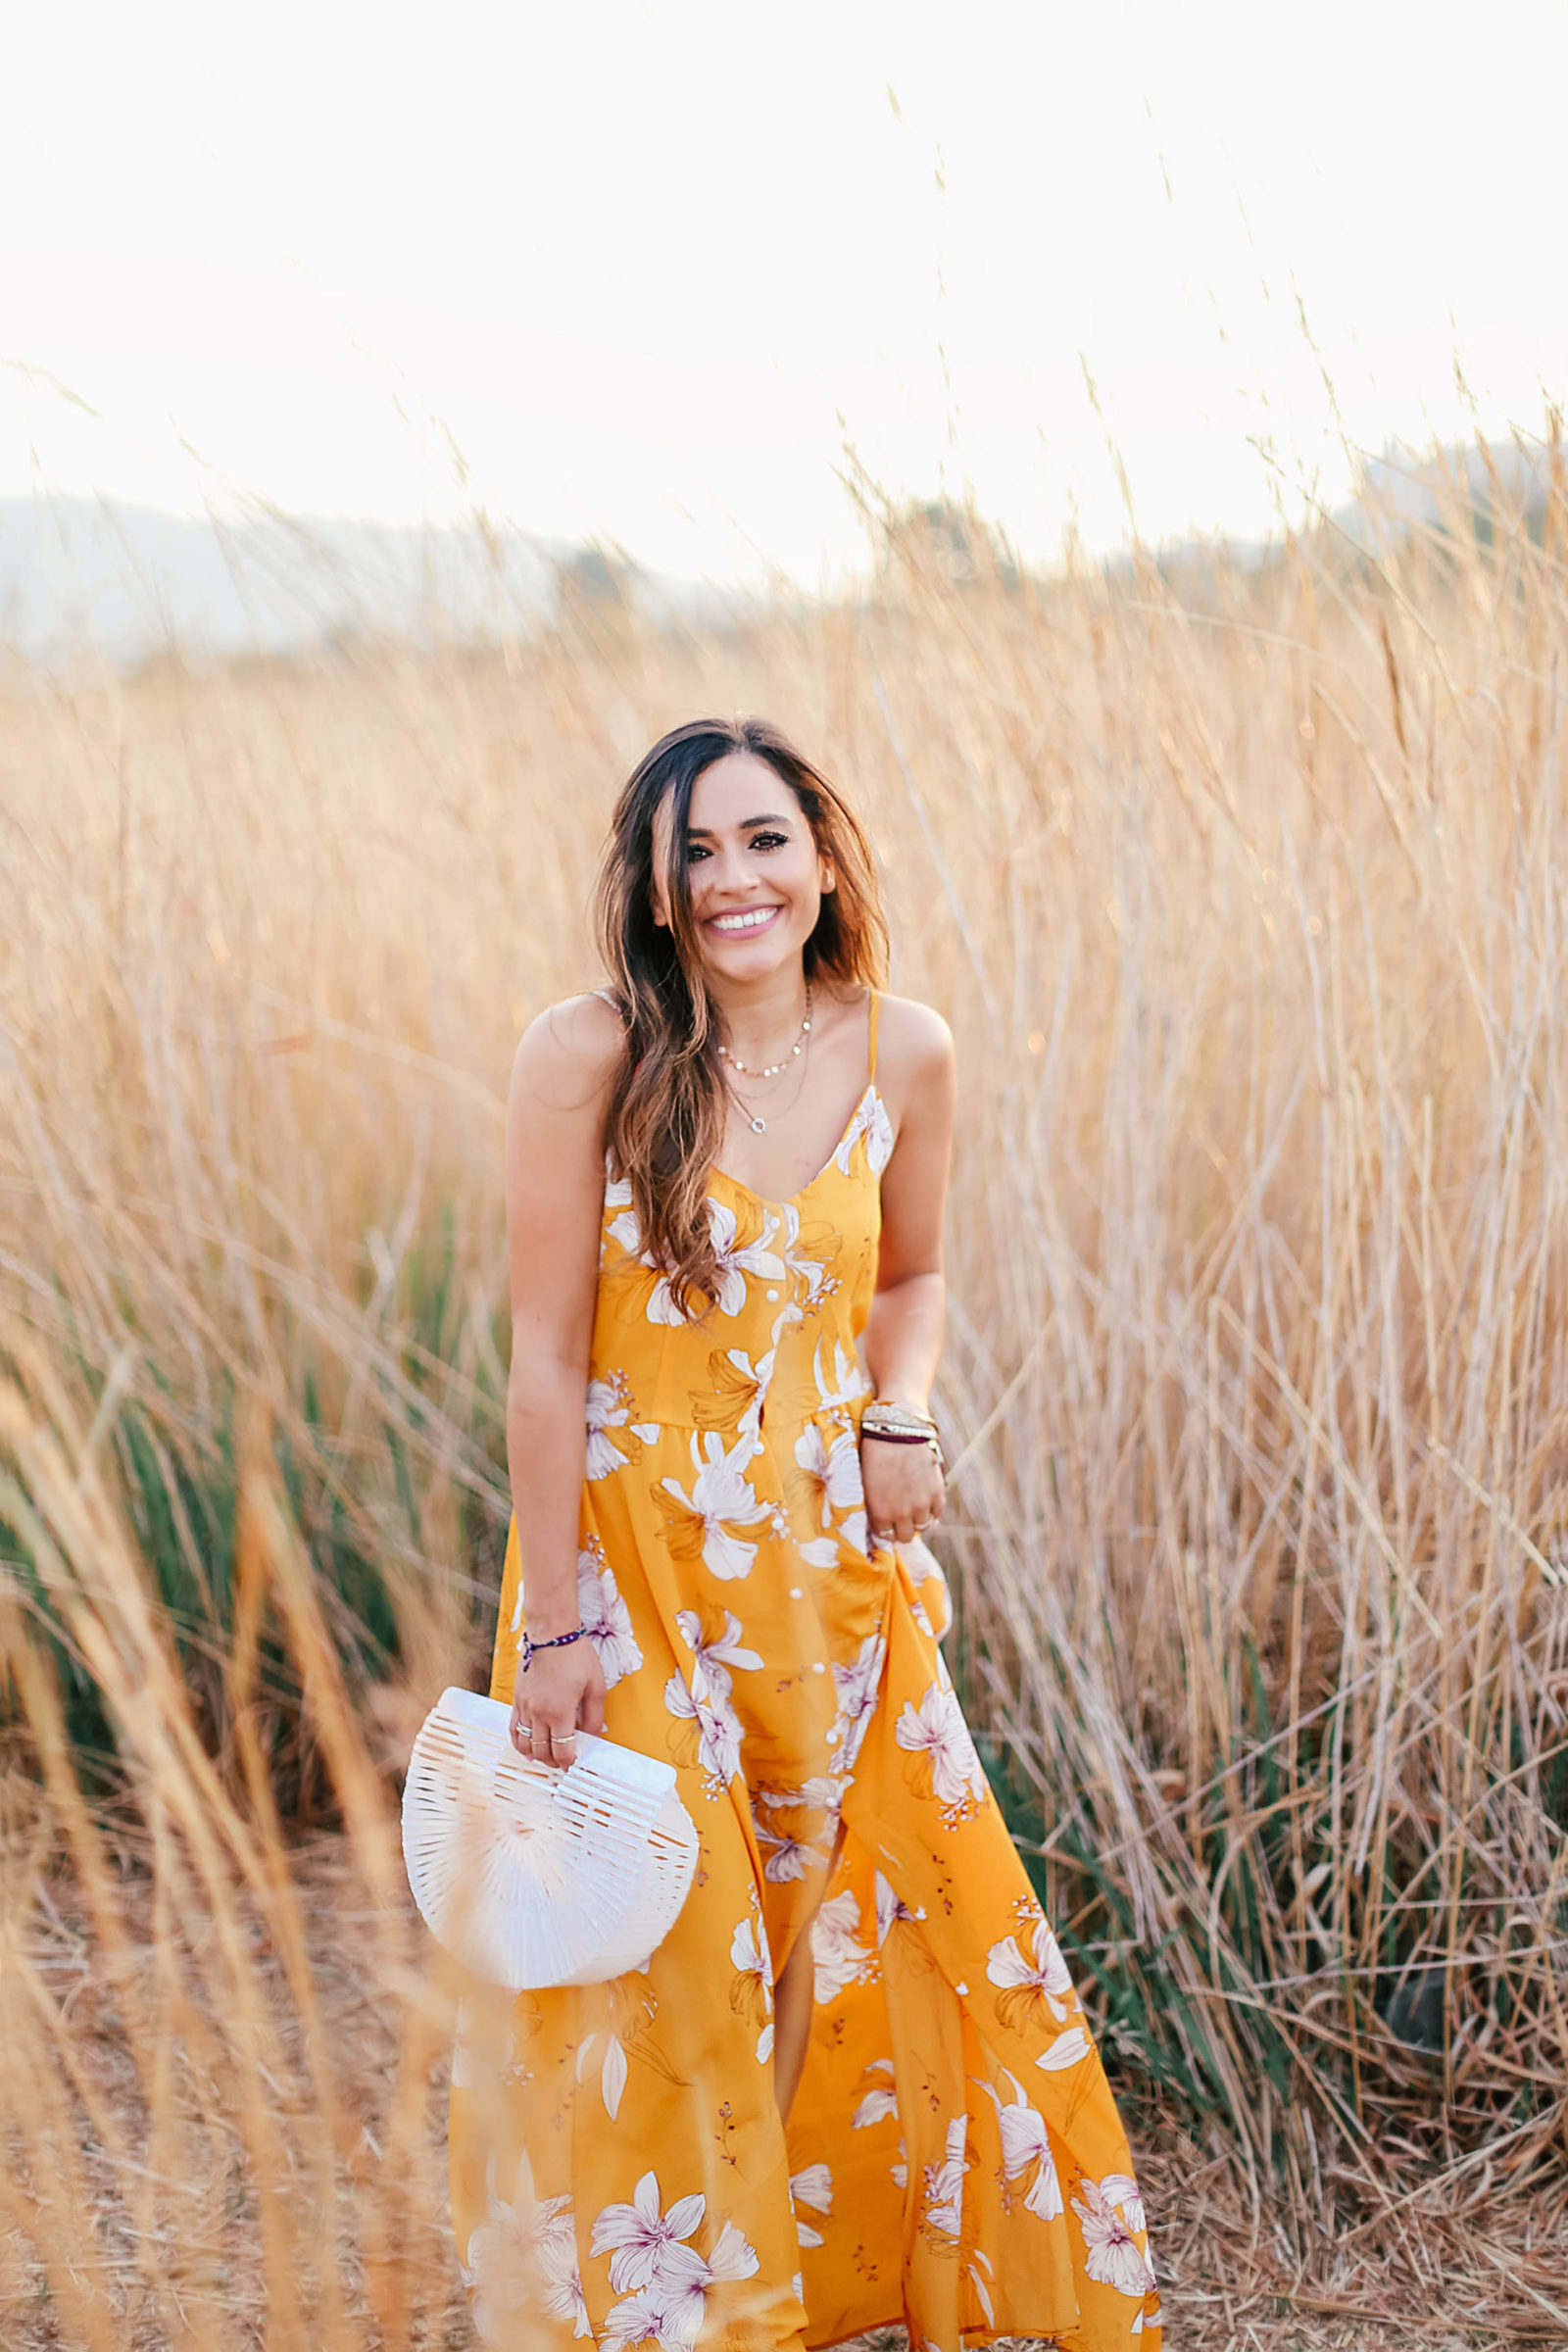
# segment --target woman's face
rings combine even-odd
[[[704,960],[713,978],[752,983],[798,959],[816,923],[822,895],[836,886],[831,862],[819,853],[809,823],[792,789],[768,762],[746,753],[727,755],[701,772],[692,790],[687,842],[693,912]],[[669,796],[656,814],[654,833],[655,916],[661,924],[669,920],[665,879],[671,858]]]

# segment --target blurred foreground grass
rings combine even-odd
[[[439,1688],[472,1675],[488,1639],[506,1518],[500,1103],[515,1031],[549,998],[593,980],[581,916],[611,794],[649,739],[703,708],[763,710],[822,757],[867,809],[887,871],[900,986],[940,1004],[959,1036],[962,1098],[951,1232],[954,1329],[940,1404],[957,1473],[943,1544],[959,1602],[954,1660],[1006,1811],[1095,2003],[1120,2087],[1254,2199],[1287,2268],[1380,2216],[1401,2244],[1503,2196],[1540,2247],[1507,2279],[1513,2332],[1568,2298],[1561,2267],[1568,2033],[1568,1418],[1563,717],[1568,525],[1560,467],[1542,530],[1451,513],[1367,556],[1324,531],[1249,569],[1227,559],[1021,581],[980,533],[890,525],[873,595],[679,639],[613,608],[575,608],[550,637],[495,655],[384,646],[315,662],[14,684],[0,711],[0,1612],[7,1749],[0,2088],[10,2145],[0,2312],[39,2306],[64,2342],[234,2341],[242,2304],[268,2341],[439,2342],[450,2282],[430,2125],[449,1993],[407,1917],[393,1829],[397,1757]],[[359,2010],[334,2009],[350,1944]]]

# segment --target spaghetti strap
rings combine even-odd
[[[880,1002],[880,992],[874,988],[869,991],[868,1039],[869,1080],[873,1084],[876,1078],[878,1034]]]

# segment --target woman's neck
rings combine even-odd
[[[804,962],[795,962],[745,987],[726,981],[710,989],[719,1010],[725,1042],[744,1061],[771,1044],[803,1017],[807,992]]]

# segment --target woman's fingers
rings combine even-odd
[[[590,1642],[551,1649],[543,1657],[536,1651],[526,1672],[519,1666],[514,1688],[514,1741],[519,1752],[555,1769],[566,1770],[578,1759],[578,1727],[591,1734],[602,1731],[605,1719],[605,1689],[603,1671]]]
[[[514,1704],[512,1721],[512,1741],[519,1753],[541,1763],[564,1769],[576,1760],[576,1726],[568,1719],[562,1719],[553,1708],[536,1704],[530,1711],[532,1721]]]

